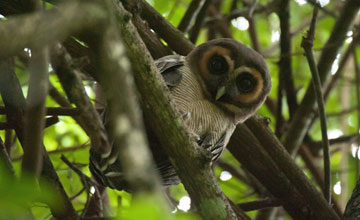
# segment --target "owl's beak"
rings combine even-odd
[[[221,86],[217,91],[215,99],[216,101],[220,99],[224,94],[225,96],[226,91],[226,87],[225,86]]]

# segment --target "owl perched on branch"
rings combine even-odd
[[[156,65],[171,93],[172,98],[178,111],[182,114],[184,122],[188,129],[196,138],[199,145],[211,152],[212,162],[216,161],[224,150],[237,124],[243,122],[255,113],[265,100],[271,89],[271,79],[265,62],[261,55],[255,51],[232,39],[216,39],[200,45],[190,52],[186,57],[178,55],[171,55],[163,57],[155,61]],[[102,158],[96,152],[90,151],[90,169],[97,181],[102,184],[118,190],[129,190],[129,186],[123,176],[120,161],[117,160],[101,169],[97,165]],[[164,186],[177,185],[180,181],[166,154],[162,149],[163,148],[152,131],[151,125],[145,117],[145,124],[152,153]]]

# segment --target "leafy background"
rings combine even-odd
[[[65,155],[72,163],[79,165],[83,173],[89,176],[88,162],[89,140],[85,133],[71,117],[61,116],[58,123],[45,129],[44,138],[44,143],[50,153],[50,157],[64,186],[66,191],[70,197],[75,195],[84,188],[79,177],[59,159],[61,154]],[[118,214],[120,219],[165,219],[169,218],[182,219],[198,219],[197,215],[189,213],[190,201],[184,188],[181,184],[169,189],[172,196],[180,205],[172,207],[174,215],[170,216],[161,210],[152,199],[144,197],[135,199],[128,193],[107,189],[110,203],[109,213]],[[42,199],[49,199],[56,202],[56,198],[48,197],[52,195],[51,191],[39,195],[34,187],[14,181],[2,171],[0,182],[0,219],[9,219],[20,215],[24,211],[23,207],[30,202],[33,212],[37,219],[50,219],[51,215],[49,210],[43,203],[33,202]],[[334,196],[343,209],[344,208],[356,183],[358,172],[357,144],[350,142],[331,146],[332,187]],[[269,14],[262,13],[255,15],[258,38],[272,77],[273,87],[270,97],[276,101],[277,95],[278,80],[279,40],[280,30],[278,16],[273,12]],[[354,67],[351,61],[345,67],[343,76],[332,91],[326,104],[326,112],[329,114],[343,111],[357,105],[356,100]],[[306,59],[303,55],[301,41],[307,28],[303,28],[292,39],[292,53],[294,83],[297,90],[297,96],[298,102],[302,99],[311,76]],[[223,191],[233,202],[238,203],[255,200],[257,196],[253,189],[240,180],[218,166],[214,166],[215,172]],[[341,116],[332,116],[328,118],[328,134],[330,138],[336,138],[343,135],[358,133],[358,112],[354,110]],[[148,0],[151,5],[176,27],[177,27],[191,0]],[[313,6],[303,0],[295,0],[290,2],[291,30],[295,30],[311,18]],[[314,45],[315,57],[319,54],[328,38],[335,21],[334,17],[326,15],[318,21]],[[235,39],[251,47],[247,21],[243,16],[231,21],[231,30]],[[22,149],[17,141],[11,149],[11,156],[16,175],[20,177]],[[26,94],[29,77],[27,70],[19,58],[16,62],[16,73],[20,80],[24,94]],[[232,156],[229,152],[225,152],[221,159],[242,174],[241,165]],[[87,195],[85,191],[74,198],[72,202],[76,210],[83,210]],[[320,122],[317,119],[309,134],[315,140],[321,140]],[[257,113],[271,119],[270,127],[274,129],[275,116],[264,105]],[[337,12],[338,1],[322,0],[323,7],[331,12]],[[95,98],[94,83],[90,81],[85,81],[84,85],[89,96]],[[224,0],[220,12],[228,14],[233,1],[229,0]],[[52,73],[50,79],[51,83],[64,94],[56,75]],[[203,28],[196,44],[204,43],[207,38],[207,31]],[[46,106],[51,107],[59,106],[51,98],[47,98]],[[313,178],[300,159],[297,159],[299,166],[304,168],[310,179]],[[314,160],[317,166],[322,167],[322,159],[321,155]],[[284,96],[283,112],[288,119],[288,110]],[[333,65],[332,72],[336,72],[341,53]],[[352,41],[352,32],[348,32],[347,45]],[[255,217],[257,211],[247,212],[250,217]],[[5,131],[0,131],[1,138],[5,140]],[[267,0],[259,0],[258,4],[266,4]],[[5,121],[5,115],[0,115],[0,121]],[[240,2],[237,7],[241,7]],[[7,187],[11,184],[11,188]]]

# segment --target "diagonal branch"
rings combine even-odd
[[[200,6],[203,1],[204,0],[192,0],[187,9],[178,26],[178,29],[182,32],[186,33],[188,30],[190,26],[191,22],[192,21],[194,16],[198,11],[199,6]]]
[[[133,68],[136,83],[142,99],[145,113],[149,118],[154,119],[153,128],[158,135],[163,146],[167,146],[164,150],[169,156],[183,183],[200,215],[205,219],[237,219],[235,214],[225,196],[222,192],[211,169],[207,153],[204,149],[200,148],[195,142],[190,140],[188,132],[186,132],[179,116],[173,109],[168,93],[165,85],[152,60],[132,24],[126,17],[127,12],[123,8],[120,3],[117,8],[119,14],[120,28],[127,50]],[[248,219],[243,213],[242,219]]]
[[[100,117],[97,111],[91,102],[90,98],[87,95],[84,88],[80,77],[72,67],[71,64],[71,58],[65,49],[61,45],[57,45],[52,48],[51,60],[52,65],[54,69],[57,74],[63,88],[69,98],[69,100],[77,106],[78,114],[75,118],[90,138],[92,146],[96,151],[105,153],[110,151],[111,149],[104,126]]]
[[[278,139],[274,137],[274,136],[270,129],[266,126],[260,120],[255,117],[251,117],[253,118],[248,119],[245,123],[253,133],[261,133],[262,135],[257,138],[263,146],[272,146],[270,147],[264,147],[264,148],[286,175],[299,192],[303,195],[308,203],[310,208],[317,217],[317,219],[338,219],[338,218],[334,211],[309,180],[305,175],[301,169],[296,165],[292,159]]]
[[[308,32],[306,37],[303,38],[302,45],[305,51],[305,55],[308,61],[310,68],[312,76],[312,80],[315,92],[315,94],[318,106],[321,125],[321,129],[323,145],[324,163],[324,195],[330,204],[331,202],[331,182],[330,159],[329,146],[329,142],[327,134],[327,124],[325,112],[324,103],[321,85],[319,74],[316,65],[315,60],[312,49],[315,34],[315,30],[316,22],[318,11],[318,7],[314,7],[313,16],[310,28]]]
[[[158,34],[160,35],[175,52],[182,55],[186,54],[193,49],[193,45],[190,41],[183,37],[183,33],[179,30],[171,25],[166,19],[153,8],[144,0],[121,0],[125,7],[130,13],[136,14],[137,10],[141,10],[141,17],[149,23],[150,28],[154,30]]]

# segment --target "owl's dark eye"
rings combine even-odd
[[[242,73],[236,77],[236,82],[237,88],[238,88],[240,92],[245,93],[249,93],[253,91],[257,83],[257,81],[251,73],[247,72],[244,72]]]
[[[208,64],[208,69],[211,74],[219,75],[227,73],[229,68],[228,64],[223,56],[217,55],[215,55],[211,57]]]

